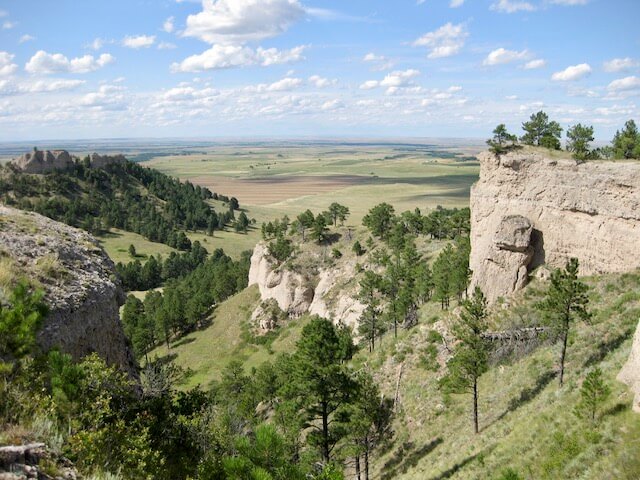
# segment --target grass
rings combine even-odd
[[[149,256],[159,254],[166,256],[171,252],[175,250],[164,244],[152,242],[135,233],[117,229],[111,229],[110,231],[97,236],[98,241],[105,250],[111,259],[116,263],[120,262],[127,263],[135,260],[128,254],[129,245],[134,245],[136,249],[136,258],[142,261]]]
[[[191,372],[181,387],[187,389],[200,385],[206,389],[212,380],[217,380],[225,366],[233,359],[243,360],[247,371],[267,361],[273,361],[279,352],[293,352],[295,343],[299,337],[300,331],[306,320],[304,318],[291,321],[280,330],[276,338],[267,345],[255,345],[246,340],[247,323],[254,309],[259,303],[259,294],[257,286],[252,286],[237,294],[219,305],[212,316],[210,325],[202,330],[194,332],[174,342],[169,350],[163,345],[150,352],[149,359],[171,356],[178,366],[185,368]]]
[[[559,390],[556,376],[558,347],[548,345],[517,361],[492,368],[480,381],[480,412],[481,434],[475,435],[472,431],[469,395],[444,395],[438,388],[438,378],[444,373],[422,368],[424,347],[434,338],[429,325],[423,320],[434,312],[423,311],[420,326],[410,332],[402,332],[397,341],[387,338],[376,353],[357,360],[375,368],[386,395],[394,395],[399,363],[404,362],[400,391],[400,413],[395,423],[396,436],[393,445],[376,460],[374,479],[495,479],[502,470],[512,467],[528,480],[567,478],[595,479],[638,478],[637,446],[640,441],[640,417],[630,411],[631,396],[627,388],[614,380],[627,358],[640,307],[640,275],[591,278],[594,318],[592,325],[577,324],[571,336],[565,386]],[[570,413],[579,399],[579,387],[586,373],[596,366],[602,368],[613,393],[603,410],[605,414],[597,427],[593,428]],[[525,291],[516,301],[530,309],[538,294]]]

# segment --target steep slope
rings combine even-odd
[[[51,220],[38,214],[25,212],[0,205],[0,293],[4,296],[13,283],[23,277],[44,290],[46,303],[50,306],[50,311],[38,335],[38,343],[45,350],[56,347],[78,358],[97,351],[108,363],[117,365],[133,374],[136,370],[134,359],[120,322],[118,310],[124,299],[119,280],[115,277],[114,265],[93,237],[85,232]]]
[[[480,179],[471,189],[472,226],[470,267],[473,272],[472,285],[479,285],[491,302],[526,285],[528,274],[543,263],[553,267],[563,266],[569,257],[578,257],[581,274],[586,275],[627,271],[640,267],[640,258],[636,252],[640,237],[640,163],[596,161],[578,164],[575,160],[550,159],[536,153],[512,153],[500,156],[485,152],[479,156],[481,167]]]

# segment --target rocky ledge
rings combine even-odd
[[[95,351],[110,364],[114,364],[135,375],[135,362],[119,318],[119,308],[125,297],[115,273],[114,264],[91,235],[83,231],[52,220],[38,214],[26,212],[0,205],[0,261],[5,285],[24,277],[43,289],[50,311],[37,337],[39,346],[45,350],[57,347],[79,359]],[[8,294],[0,288],[0,301]]]

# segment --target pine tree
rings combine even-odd
[[[589,301],[587,293],[589,289],[587,285],[578,280],[579,261],[575,258],[571,258],[567,263],[564,270],[556,269],[551,276],[551,281],[544,300],[536,306],[541,310],[546,320],[561,343],[559,385],[563,386],[568,337],[571,325],[576,319],[588,320],[591,316],[586,307]]]
[[[596,422],[598,410],[611,394],[611,388],[606,384],[602,370],[600,368],[596,368],[588,373],[583,383],[580,391],[581,399],[573,412],[580,418],[588,418],[592,423]]]
[[[567,129],[567,143],[566,147],[567,151],[573,152],[573,158],[580,160],[585,160],[589,157],[590,151],[590,144],[594,139],[593,135],[594,131],[593,126],[584,126],[579,123]]]
[[[471,298],[463,302],[459,321],[454,325],[453,332],[458,342],[454,350],[454,354],[447,364],[448,374],[442,379],[442,386],[448,391],[454,393],[471,393],[473,400],[473,421],[475,433],[479,433],[478,397],[479,399],[478,382],[479,378],[488,370],[489,352],[489,347],[482,335],[488,329],[487,316],[487,302],[482,292],[477,286]]]
[[[548,116],[543,110],[531,115],[530,121],[522,123],[522,127],[525,133],[521,138],[522,142],[528,145],[542,146],[551,149],[560,149],[560,141],[562,129],[558,123],[554,121],[550,121]]]

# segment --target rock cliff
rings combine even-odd
[[[529,274],[543,263],[552,267],[563,267],[569,257],[579,258],[581,275],[628,271],[640,267],[640,258],[637,254],[637,246],[640,242],[640,164],[627,162],[588,162],[579,164],[575,161],[549,159],[537,154],[516,152],[498,157],[487,152],[478,156],[481,164],[480,179],[471,189],[471,248],[470,267],[473,271],[472,286],[479,285],[490,302],[510,294],[526,285]]]
[[[618,376],[617,379],[630,387],[635,396],[633,403],[633,411],[640,413],[640,324],[639,322],[634,338],[631,353],[627,362]]]
[[[10,163],[13,167],[25,173],[36,174],[44,174],[55,171],[62,170],[66,170],[72,167],[81,160],[79,158],[71,155],[65,150],[41,151],[37,149],[32,152],[24,154],[17,159],[13,159]],[[108,156],[103,156],[93,152],[89,157],[89,162],[88,166],[91,168],[104,168],[110,164],[126,162],[126,158],[122,155]]]
[[[263,302],[273,298],[277,303],[280,309],[287,313],[289,317],[295,318],[305,313],[310,313],[355,327],[364,307],[354,296],[347,284],[352,280],[355,274],[355,265],[350,262],[343,262],[328,268],[305,269],[304,274],[282,267],[275,265],[268,255],[267,248],[264,243],[259,243],[254,249],[252,257],[249,278],[249,285],[258,284]],[[320,259],[314,262],[312,258],[312,264],[321,265]],[[264,329],[266,325],[260,325]]]
[[[43,288],[50,311],[37,337],[39,345],[45,350],[56,346],[78,359],[95,351],[109,363],[117,365],[135,376],[136,369],[135,362],[119,318],[119,307],[124,301],[124,294],[114,272],[114,264],[90,234],[54,221],[37,214],[25,212],[0,205],[0,267],[5,285],[21,277],[25,277]],[[0,301],[3,293],[0,285]]]

